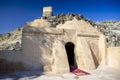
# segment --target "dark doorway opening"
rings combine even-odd
[[[74,50],[75,45],[73,43],[69,42],[65,44],[65,47],[67,55],[69,65],[70,69],[70,71],[72,71],[77,68],[77,65],[75,57]]]

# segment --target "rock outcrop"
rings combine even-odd
[[[94,21],[93,26],[99,30],[106,36],[106,40],[108,44],[108,46],[120,46],[120,21],[104,21],[102,22],[95,22]]]
[[[21,48],[21,42],[22,32],[22,28],[19,28],[9,33],[4,34],[0,34],[0,50],[20,50]]]

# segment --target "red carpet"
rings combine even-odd
[[[91,74],[87,72],[80,69],[74,69],[72,72],[73,74],[81,76],[79,75],[87,75]]]

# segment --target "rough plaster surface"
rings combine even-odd
[[[80,48],[80,51],[76,53],[79,53],[77,54],[81,56],[82,56],[83,64],[84,64],[84,68],[90,70],[91,69],[95,69],[95,65],[92,55],[90,48],[87,42],[84,37],[78,37],[78,41],[77,39],[78,43],[76,43],[80,46],[76,48],[78,48],[78,51]],[[78,64],[80,63],[81,64],[81,63],[80,59],[78,62],[77,60]],[[81,68],[81,65],[80,66],[79,64],[79,68]],[[79,58],[78,56],[77,58]],[[80,55],[80,54],[81,54],[82,55]]]
[[[120,47],[110,47],[107,49],[108,53],[108,57],[107,55],[108,62],[108,66],[113,67],[119,69],[120,69]]]
[[[53,44],[53,62],[52,60],[53,66],[52,67],[53,73],[57,73],[56,74],[60,73],[64,73],[69,72],[69,66],[66,52],[65,47],[65,43],[59,40],[55,40]]]

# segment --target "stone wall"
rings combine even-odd
[[[23,34],[22,41],[22,53],[24,56],[25,58],[26,56],[25,63],[27,65],[29,65],[29,67],[27,67],[28,69],[33,70],[38,70],[38,69],[43,71],[44,69],[44,72],[48,72],[51,71],[52,59],[52,43],[54,42],[54,38],[58,35],[59,35],[63,34],[63,30],[59,29],[49,28],[29,28],[25,29]]]
[[[109,47],[107,50],[108,54],[107,52],[107,65],[111,67],[113,67],[119,69],[120,69],[120,47]]]
[[[12,72],[17,71],[21,70],[19,71],[24,70],[24,67],[22,62],[22,58],[21,51],[11,50],[2,50],[4,51],[0,51],[0,74]]]

